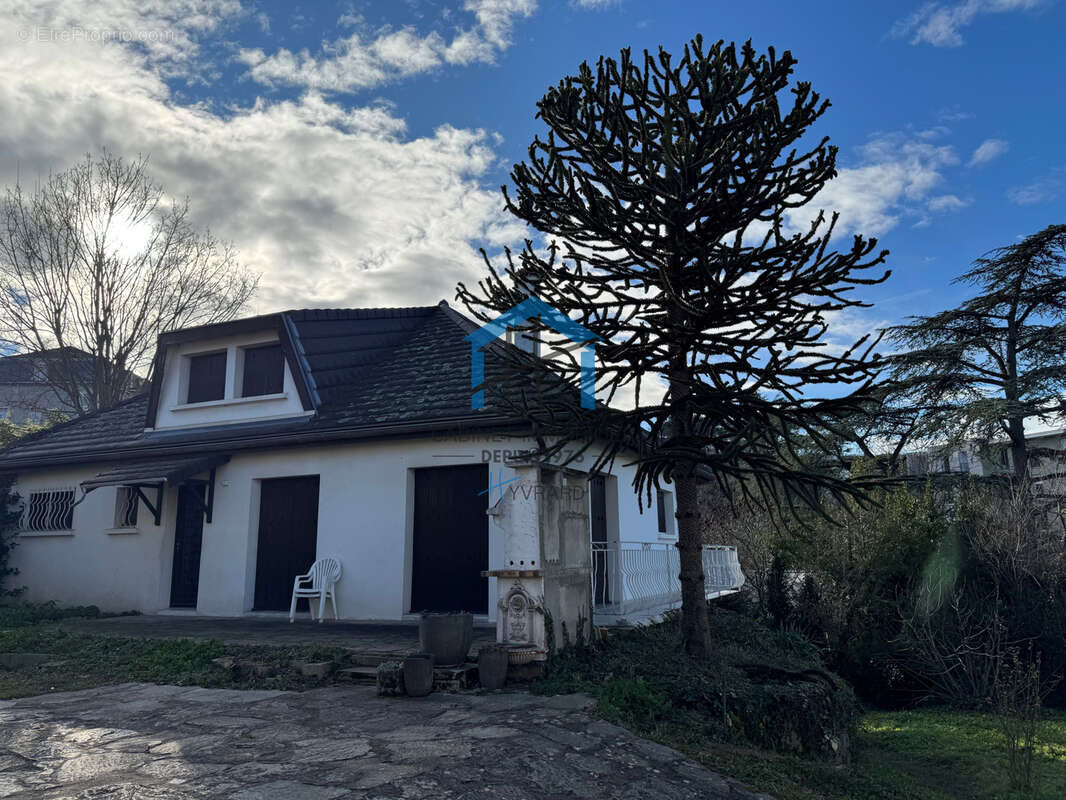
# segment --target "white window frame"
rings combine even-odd
[[[656,490],[656,508],[657,518],[660,511],[660,502],[662,506],[663,519],[666,530],[659,529],[658,534],[660,538],[675,538],[677,534],[676,527],[676,509],[673,492],[663,489]]]

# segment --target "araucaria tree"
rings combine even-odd
[[[148,175],[146,158],[129,161],[105,151],[43,181],[29,192],[16,184],[0,201],[0,342],[25,352],[51,350],[44,376],[62,401],[80,413],[107,406],[125,397],[140,383],[135,371],[149,369],[158,334],[171,329],[228,320],[241,311],[254,291],[256,278],[240,267],[232,248],[191,224],[188,202],[169,197]]]
[[[550,240],[544,253],[530,241],[475,288],[459,287],[458,296],[478,319],[487,320],[532,294],[597,334],[596,387],[604,407],[584,413],[573,392],[528,394],[524,410],[550,449],[577,440],[598,454],[597,469],[619,458],[637,463],[636,489],[650,497],[652,487],[670,480],[675,489],[682,592],[682,626],[687,652],[700,658],[710,651],[697,501],[697,481],[709,476],[728,493],[741,492],[781,508],[818,507],[825,496],[861,495],[863,488],[838,471],[805,469],[793,448],[837,447],[838,423],[869,407],[880,363],[870,337],[836,348],[827,337],[830,314],[863,305],[851,290],[887,278],[875,241],[855,236],[844,253],[829,249],[836,218],[812,211],[801,224],[795,218],[835,174],[836,149],[825,138],[805,144],[804,136],[829,106],[805,81],[789,85],[795,62],[793,55],[718,42],[708,48],[696,37],[676,61],[664,50],[634,60],[628,50],[564,79],[538,102],[538,116],[549,128],[546,140],[534,139],[527,160],[512,169],[513,191],[504,190],[508,209]],[[577,358],[553,358],[542,364],[572,386],[579,378]],[[564,346],[550,330],[536,333],[543,346]],[[633,408],[615,409],[609,405],[629,393]]]
[[[956,308],[930,316],[912,318],[909,323],[891,329],[892,340],[902,352],[893,358],[899,389],[894,405],[916,415],[918,435],[940,445],[955,445],[968,440],[986,446],[1007,443],[1016,479],[1026,478],[1032,453],[1025,436],[1025,421],[1050,421],[1063,410],[1066,387],[1066,225],[1056,225],[984,255],[955,282],[976,286],[979,293]]]

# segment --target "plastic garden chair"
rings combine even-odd
[[[318,598],[318,611],[317,620],[320,624],[324,619],[327,597],[332,605],[334,618],[338,619],[336,599],[336,585],[342,574],[341,562],[335,557],[326,557],[315,561],[306,574],[295,576],[290,611],[290,623],[294,622],[297,602],[301,598],[308,598],[311,617],[315,619],[315,603],[314,598]]]

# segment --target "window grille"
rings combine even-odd
[[[73,488],[58,488],[30,492],[23,519],[23,531],[59,531],[72,530],[73,526],[74,492]]]
[[[116,502],[114,528],[134,528],[137,524],[137,515],[139,503],[139,497],[134,487],[118,487]]]

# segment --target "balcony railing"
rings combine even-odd
[[[601,613],[622,615],[642,610],[671,608],[681,602],[679,551],[672,543],[622,542],[592,543],[592,572],[593,594],[596,610]],[[702,548],[707,598],[739,589],[745,581],[735,547],[709,545]]]

